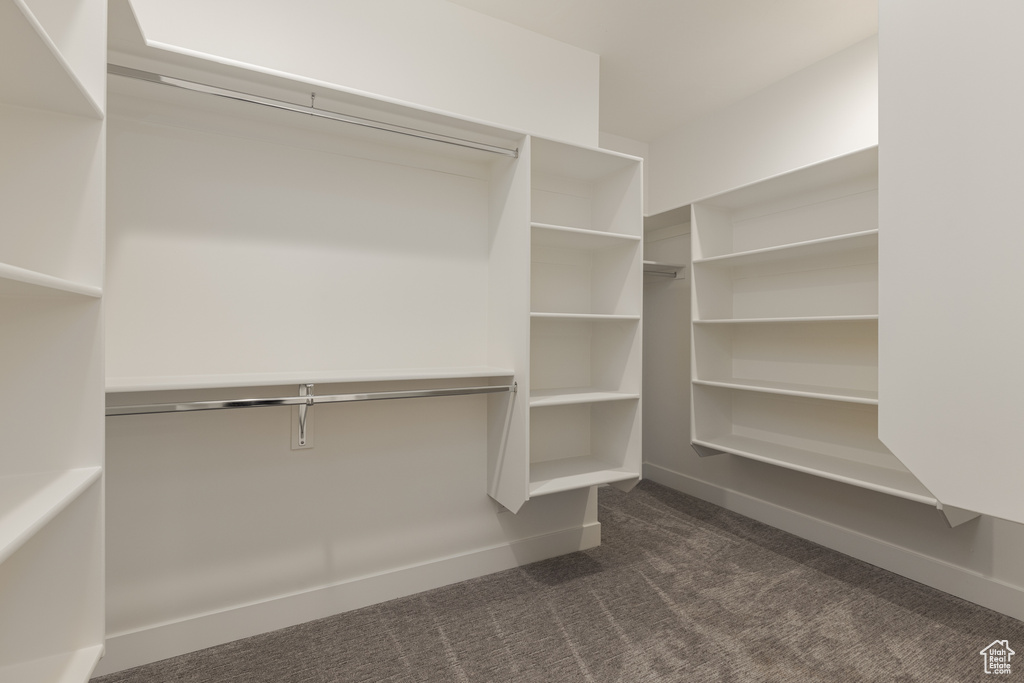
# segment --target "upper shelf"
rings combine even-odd
[[[878,149],[877,145],[822,161],[763,180],[756,181],[748,185],[702,199],[698,202],[729,209],[736,209],[771,201],[796,194],[805,194],[814,190],[844,182],[852,178],[877,176],[878,162]]]
[[[605,149],[588,149],[575,145],[534,137],[532,144],[533,150],[532,165],[534,174],[576,179],[586,182],[592,182],[607,178],[626,169],[637,168],[640,158]]]
[[[52,276],[3,263],[0,263],[0,294],[51,294],[55,295],[72,294],[99,298],[102,294],[102,288]]]
[[[531,223],[532,231],[532,243],[537,246],[591,250],[639,244],[642,240],[641,236],[539,223]]]
[[[531,318],[538,319],[551,319],[574,320],[597,321],[640,321],[641,315],[615,314],[566,313],[535,312],[531,312]]]
[[[18,106],[55,111],[94,118],[103,118],[103,78],[86,73],[76,63],[72,44],[63,49],[54,39],[62,34],[72,34],[71,30],[48,32],[44,24],[24,0],[4,0],[0,5],[0,43],[4,44],[6,55],[18,55],[17,59],[0,59],[0,92],[4,101]],[[77,11],[72,17],[59,19],[64,22],[73,19],[80,23],[87,23],[91,16],[83,20]],[[57,22],[61,12],[51,12]]]
[[[868,315],[846,315],[824,316],[802,316],[780,317],[750,318],[725,318],[698,320],[693,320],[693,324],[757,324],[811,322],[845,322],[868,321],[877,321],[879,317],[876,313]]]
[[[512,369],[480,366],[437,368],[381,369],[356,372],[318,371],[305,373],[295,372],[147,377],[108,377],[106,383],[106,393],[185,390],[291,385],[314,383],[324,384],[366,382],[499,378],[513,377],[515,373]]]
[[[878,391],[831,387],[787,382],[729,378],[724,380],[708,379],[694,379],[692,384],[720,387],[730,389],[809,398],[872,405],[878,405]]]
[[[878,230],[874,229],[860,232],[817,239],[699,259],[694,259],[694,266],[701,265],[731,267],[742,267],[796,260],[819,258],[823,256],[878,248]]]
[[[529,402],[531,408],[579,404],[584,404],[628,400],[638,400],[640,395],[635,393],[612,391],[605,391],[592,388],[572,388],[570,389],[559,389],[533,390],[530,395]]]

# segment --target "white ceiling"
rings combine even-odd
[[[601,55],[600,123],[602,131],[642,141],[651,140],[695,118],[743,98],[826,57],[877,33],[877,0],[449,0],[454,3]]]

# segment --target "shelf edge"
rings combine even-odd
[[[900,498],[926,504],[934,507],[938,507],[938,501],[935,497],[926,496],[884,485],[844,476],[830,473],[825,470],[816,469],[741,450],[737,448],[724,447],[709,441],[698,439],[692,439],[692,444],[777,466],[783,468],[801,472],[822,478],[870,490]]]
[[[568,393],[563,396],[553,396],[531,397],[529,401],[530,408],[538,408],[558,406],[633,400],[639,400],[642,395],[631,393],[603,392],[579,392],[575,393]]]
[[[612,240],[621,240],[629,242],[638,242],[642,241],[643,237],[639,235],[634,235],[597,230],[550,224],[535,222],[531,222],[531,229],[534,228],[567,234],[573,234],[588,237],[593,237],[601,239],[609,238]]]
[[[877,237],[880,231],[876,229],[821,238],[750,250],[697,259],[693,261],[694,265],[705,264],[727,263],[732,260],[740,260],[761,255],[782,254],[788,251],[795,251],[799,249],[846,241],[852,241],[872,236]]]
[[[708,386],[736,390],[808,398],[866,405],[878,405],[878,399],[865,398],[840,394],[834,394],[766,387],[736,383],[721,382],[712,380],[704,380],[694,379],[691,384],[703,386]]]
[[[83,468],[75,468],[63,473],[54,479],[47,481],[45,485],[15,509],[27,509],[33,518],[7,539],[0,548],[0,564],[7,559],[97,481],[102,473],[102,466]],[[38,494],[51,487],[60,488],[59,495],[49,493],[40,500]],[[69,476],[73,471],[77,476]],[[61,481],[66,478],[70,481]]]
[[[557,477],[546,479],[536,483],[531,481],[529,485],[529,498],[539,497],[604,484],[609,484],[637,479],[641,476],[637,473],[621,472],[614,470],[600,470],[592,473],[568,475],[564,477]],[[590,483],[581,484],[577,482],[582,478]],[[571,480],[578,480],[574,484]]]
[[[54,292],[59,292],[96,298],[102,297],[103,292],[101,287],[82,283],[62,278],[4,263],[0,263],[0,279],[40,288]]]
[[[530,312],[531,318],[540,319],[562,319],[585,320],[592,320],[599,321],[603,320],[614,321],[639,321],[642,317],[638,315],[602,314],[553,313],[546,312]]]
[[[817,322],[845,322],[868,321],[877,321],[880,317],[876,314],[868,315],[809,316],[778,317],[764,318],[729,318],[707,319],[692,319],[693,324],[759,324],[782,323]]]

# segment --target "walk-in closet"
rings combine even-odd
[[[647,615],[661,614],[651,632],[670,639],[691,598],[721,601],[703,554],[733,558],[727,534],[768,534],[722,576],[772,547],[787,558],[823,553],[891,576],[894,595],[916,582],[965,625],[942,642],[982,633],[989,617],[1010,630],[990,636],[1009,650],[1024,616],[1024,544],[1018,351],[1021,236],[1013,227],[1020,96],[1008,83],[1021,56],[1009,32],[1024,16],[1016,5],[842,0],[830,8],[789,0],[770,10],[752,2],[552,3],[545,7],[494,0],[300,0],[288,4],[149,0],[0,0],[0,408],[0,682],[79,683],[272,633],[302,633],[318,643],[351,631],[343,621],[312,637],[307,625],[349,614],[402,651],[401,627],[419,619],[442,640],[406,647],[402,674],[416,681],[415,652],[446,651],[445,677],[532,676],[517,655],[550,641],[550,673],[570,657],[581,681],[656,675],[668,650],[638,648]],[[479,642],[511,654],[501,670],[462,663]],[[529,614],[506,610],[506,586],[533,587]],[[475,628],[446,641],[462,600]],[[695,583],[660,582],[680,571]]]

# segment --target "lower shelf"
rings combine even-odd
[[[0,665],[0,680],[22,683],[86,683],[90,678],[104,650],[103,645],[97,645],[71,652],[33,661],[6,666]]]
[[[0,477],[0,564],[26,541],[58,514],[99,478],[102,472],[101,467],[71,469],[66,471],[6,477]]]
[[[590,456],[583,456],[572,458],[534,463],[530,467],[530,481],[529,492],[531,497],[590,487],[596,485],[620,482],[639,478],[639,474],[634,470],[621,467],[613,467],[606,462]]]
[[[540,407],[628,400],[636,400],[640,398],[640,394],[614,391],[604,391],[588,388],[580,388],[576,389],[564,389],[536,390],[531,393],[530,400],[530,407]]]
[[[759,461],[907,499],[935,506],[939,505],[937,499],[909,472],[872,465],[821,454],[739,435],[724,435],[710,439],[692,440],[694,445]]]
[[[639,479],[641,467],[641,446],[639,398],[634,396],[631,400],[599,400],[593,402],[530,406],[530,432],[529,497]]]
[[[693,380],[693,384],[731,389],[827,400],[874,405],[878,404],[877,391],[841,388],[799,383],[730,378],[726,380],[705,380],[697,379]]]

